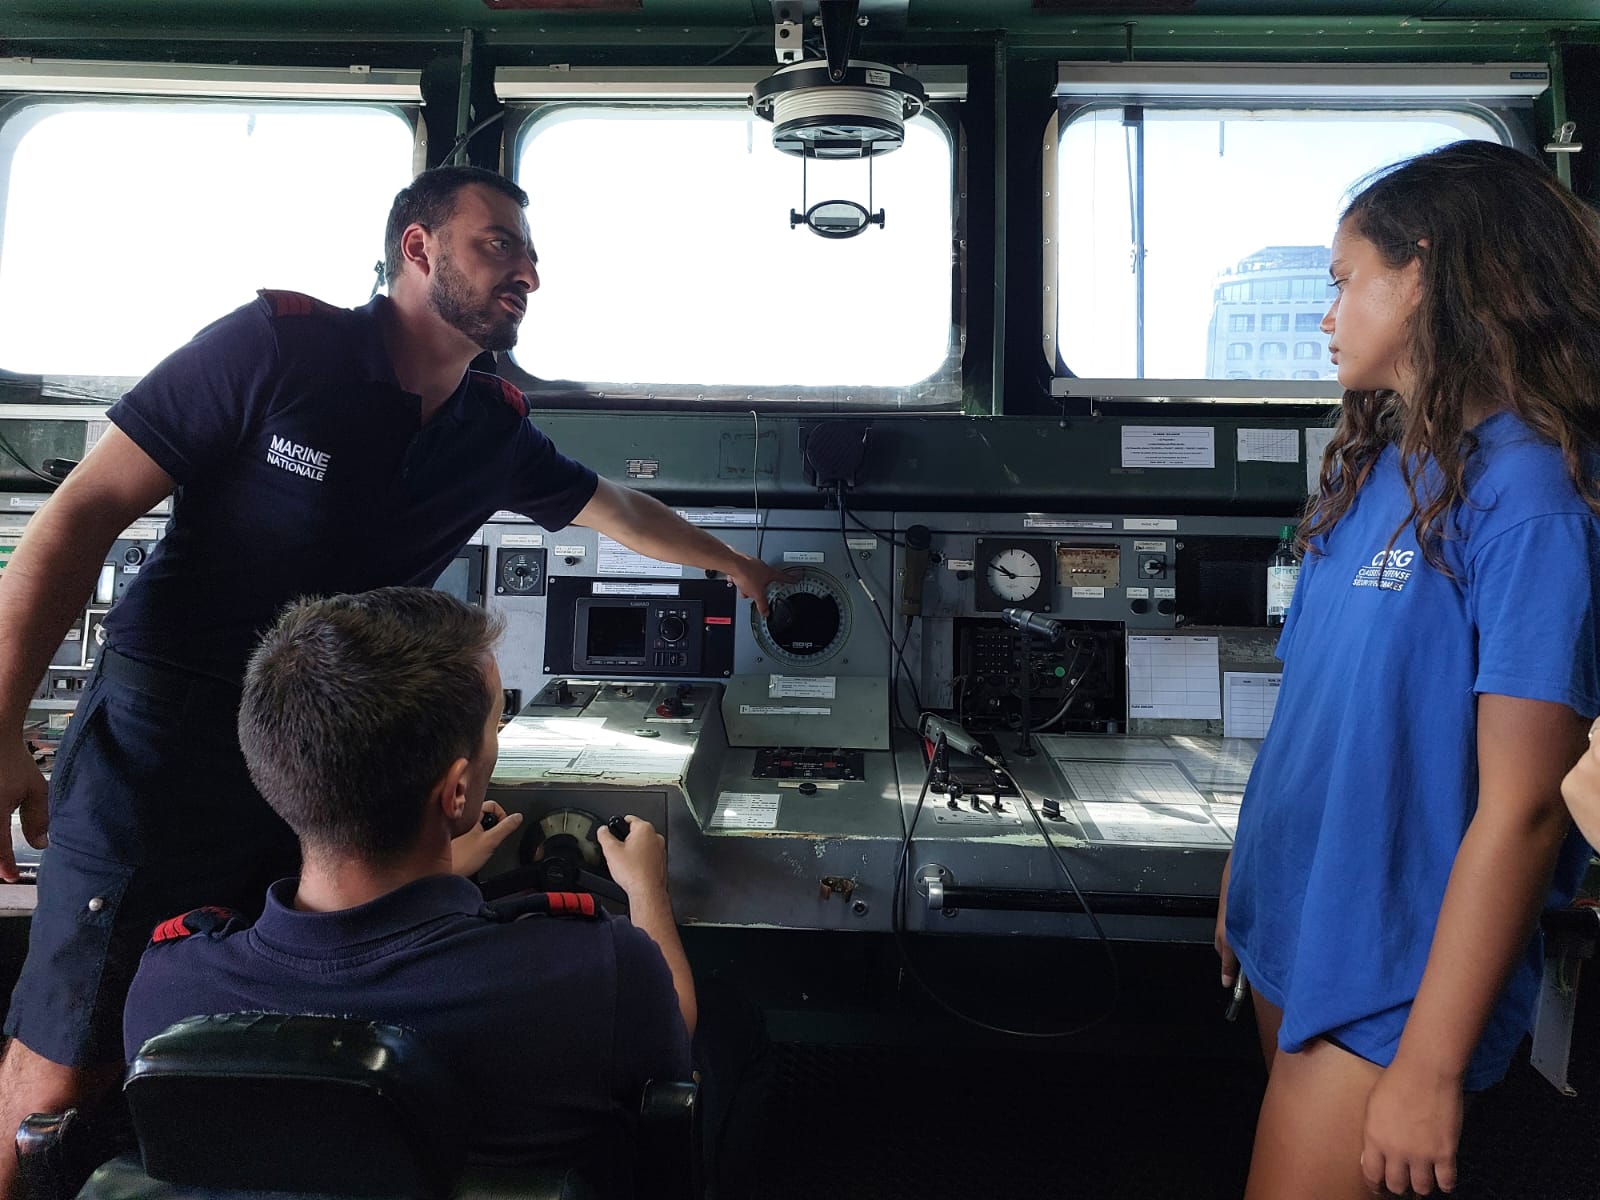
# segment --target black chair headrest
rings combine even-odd
[[[129,1069],[124,1090],[148,1173],[159,1180],[197,1187],[364,1195],[445,1196],[452,1189],[464,1163],[467,1111],[449,1073],[411,1031],[395,1026],[349,1018],[238,1013],[185,1019],[147,1041]]]

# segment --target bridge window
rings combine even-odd
[[[802,160],[773,149],[770,126],[742,109],[715,105],[647,108],[589,103],[532,109],[515,142],[514,177],[531,195],[528,217],[540,258],[542,289],[531,302],[513,358],[535,394],[573,387],[635,402],[820,402],[877,406],[954,406],[960,402],[960,302],[951,262],[957,253],[953,139],[943,121],[926,113],[908,122],[903,146],[868,163],[862,160],[809,162],[802,180]],[[791,224],[790,212],[828,198],[870,203],[871,211],[886,217],[850,239],[828,240]]]
[[[389,203],[413,174],[414,127],[406,111],[384,105],[28,98],[0,110],[0,369],[23,374],[82,377],[138,377],[201,328],[267,287],[306,292],[339,305],[360,305],[372,294]]]
[[[1217,396],[1203,381],[1227,378],[1247,319],[1261,332],[1315,332],[1328,299],[1329,247],[1337,218],[1353,187],[1376,168],[1466,137],[1527,144],[1532,98],[1546,86],[1543,65],[1455,68],[1301,67],[1061,63],[1055,152],[1044,181],[1054,255],[1046,264],[1046,348],[1055,361],[1058,394],[1082,393],[1073,377],[1095,379],[1099,395],[1149,395],[1131,380],[1188,381],[1190,392],[1163,385],[1159,395]],[[1334,398],[1331,390],[1298,390],[1225,392],[1245,398]],[[1283,358],[1283,345],[1262,346],[1259,358]]]

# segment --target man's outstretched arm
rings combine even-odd
[[[684,521],[675,512],[653,498],[601,478],[594,495],[574,519],[575,524],[599,531],[637,552],[664,561],[720,571],[733,581],[741,594],[751,599],[764,617],[768,612],[767,588],[784,577],[782,571],[735,550],[715,536]]]

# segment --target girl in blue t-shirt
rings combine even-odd
[[[1225,986],[1242,970],[1252,986],[1269,1078],[1257,1129],[1246,1200],[1362,1198],[1370,1189],[1452,1191],[1465,1095],[1499,1079],[1530,1022],[1540,971],[1537,913],[1570,897],[1587,856],[1562,804],[1561,783],[1600,707],[1600,481],[1600,221],[1529,156],[1486,142],[1461,142],[1407,161],[1367,182],[1344,213],[1332,245],[1333,302],[1322,324],[1346,397],[1301,534],[1306,560],[1278,650],[1285,663],[1279,704],[1247,789],[1215,934]]]

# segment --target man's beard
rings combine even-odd
[[[441,254],[436,266],[433,281],[428,293],[430,306],[442,319],[465,335],[485,351],[504,351],[512,349],[517,342],[520,317],[504,309],[497,297],[491,296],[487,303],[478,305],[464,274],[457,270],[448,254]]]

